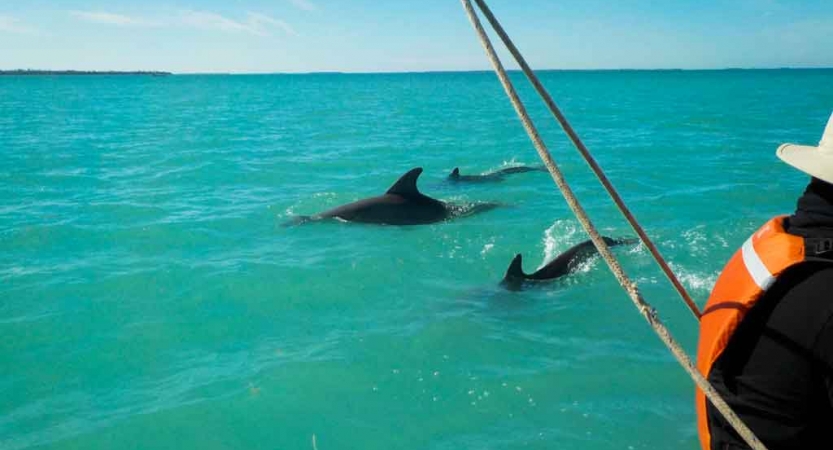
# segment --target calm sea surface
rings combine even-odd
[[[512,174],[499,184],[453,185],[444,178],[455,167],[470,175],[539,160],[493,73],[485,73],[122,77],[0,77],[0,444],[1,449],[319,449],[697,449],[692,382],[635,309],[602,260],[596,258],[565,279],[512,293],[497,286],[514,254],[521,253],[528,272],[587,238],[547,173]],[[542,72],[541,79],[696,302],[702,306],[724,262],[758,225],[775,214],[790,213],[808,178],[777,160],[773,152],[781,142],[816,144],[833,107],[833,70],[705,71]],[[413,166],[425,168],[418,184],[424,194],[452,203],[501,202],[499,209],[432,225],[404,227],[321,222],[283,228],[286,221],[382,192]],[[610,237],[636,236],[518,72],[514,78],[554,157],[597,227]],[[614,248],[625,269],[686,351],[694,355],[698,324],[642,245]]]

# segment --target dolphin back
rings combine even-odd
[[[503,182],[506,175],[537,171],[547,172],[546,166],[521,166],[516,166],[506,167],[481,174],[467,175],[461,174],[458,167],[454,168],[447,178],[448,180],[452,181],[480,183],[493,182]]]
[[[509,267],[501,284],[506,286],[513,285],[518,285],[525,280],[550,280],[562,277],[574,271],[582,264],[599,253],[592,241],[588,239],[568,249],[549,262],[543,267],[530,274],[523,273],[520,254],[516,255]],[[602,236],[602,238],[608,246],[628,245],[640,242],[637,238],[613,238]]]
[[[285,226],[298,225],[306,222],[334,218],[348,222],[371,223],[391,225],[413,225],[434,223],[446,220],[450,218],[466,216],[490,210],[501,205],[494,203],[480,203],[460,205],[441,201],[422,194],[417,187],[417,181],[423,171],[422,167],[414,167],[402,176],[382,195],[362,199],[336,207],[312,216],[299,216],[289,221]]]
[[[546,172],[548,171],[546,167],[542,165],[538,165],[536,166],[516,166],[508,167],[500,169],[497,173],[504,174],[514,174],[530,172],[537,171],[535,172],[541,171]]]
[[[598,254],[598,250],[592,240],[588,239],[574,246],[566,251],[556,259],[563,257],[568,257],[570,270],[572,270],[580,264],[592,257]],[[614,238],[602,236],[603,241],[610,247],[633,244],[640,242],[635,238]]]
[[[625,245],[630,245],[637,244],[641,242],[639,238],[614,238],[604,237],[605,242],[610,246]]]

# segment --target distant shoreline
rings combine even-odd
[[[0,70],[0,76],[30,76],[35,75],[39,76],[48,75],[52,76],[57,75],[61,76],[80,75],[131,75],[154,76],[168,76],[173,74],[169,72],[155,71],[92,71],[70,70],[37,70],[20,69],[16,70]]]
[[[427,74],[453,74],[492,73],[491,69],[453,70],[390,71],[367,72],[359,71],[322,71],[300,72],[182,72],[178,73],[163,71],[126,71],[104,70],[49,70],[16,69],[12,70],[0,70],[0,76],[121,76],[125,75],[136,76],[171,76],[175,75],[192,76],[261,76],[265,75],[292,76],[317,75],[404,75]],[[660,68],[649,69],[637,68],[628,68],[612,69],[608,68],[596,69],[535,69],[539,73],[558,72],[571,73],[638,72],[686,72],[690,73],[705,72],[789,71],[803,72],[824,71],[831,71],[833,67],[764,67],[760,68],[728,67],[726,68],[706,68],[702,69]],[[507,73],[523,73],[520,69],[507,69]]]

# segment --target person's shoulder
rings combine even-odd
[[[833,286],[833,260],[812,260],[798,264],[785,271],[779,279],[793,286],[806,285]],[[827,293],[833,297],[833,290]]]
[[[833,261],[808,261],[790,268],[779,277],[777,282],[779,286],[777,290],[781,292],[779,296],[786,300],[790,300],[789,304],[802,305],[806,308],[818,311],[824,310],[833,312]]]
[[[813,278],[818,277],[824,274],[828,274],[833,273],[833,259],[816,259],[812,260],[808,260],[798,265],[803,268],[808,278]]]
[[[806,346],[811,346],[821,332],[830,328],[833,315],[833,264],[815,261],[802,263],[791,267],[781,274],[759,302],[761,308],[757,309],[759,319],[765,322],[766,326],[787,337]]]

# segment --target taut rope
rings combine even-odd
[[[601,255],[620,284],[627,293],[638,310],[690,376],[695,383],[749,445],[755,450],[766,450],[766,448],[740,419],[698,370],[659,318],[655,310],[642,297],[635,283],[631,282],[617,260],[592,223],[565,180],[560,170],[552,158],[507,75],[469,0],[461,0],[467,14],[508,97],[541,158],[571,209],[588,234]],[[480,6],[483,0],[476,0]]]
[[[654,257],[656,261],[673,285],[694,315],[699,320],[701,313],[695,303],[664,260],[655,246],[631,213],[600,167],[554,102],[551,97],[527,63],[483,0],[475,0],[481,10],[520,66],[555,118],[601,182],[626,219]]]

